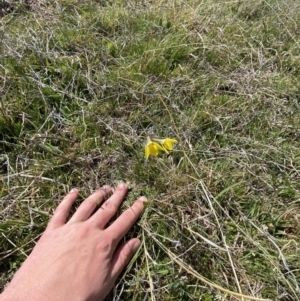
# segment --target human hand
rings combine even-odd
[[[126,184],[120,184],[112,195],[106,200],[107,195],[111,193],[111,188],[107,185],[95,192],[82,203],[66,224],[67,215],[78,196],[78,189],[71,190],[58,206],[45,231],[29,256],[17,272],[5,291],[0,297],[0,301],[19,301],[23,300],[38,301],[99,301],[104,299],[112,288],[118,276],[127,264],[140,245],[139,239],[134,238],[120,245],[120,241],[133,225],[143,211],[146,198],[141,197],[128,209],[121,214],[116,221],[106,228],[107,224],[117,211],[127,192]],[[104,201],[100,208],[93,214],[98,203]]]

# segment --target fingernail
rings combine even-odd
[[[135,241],[133,244],[132,248],[134,252],[136,252],[140,246],[141,244],[141,242],[139,241]]]
[[[79,192],[78,191],[78,189],[76,188],[72,188],[69,193]]]
[[[110,192],[111,187],[109,185],[105,185],[100,189],[104,189],[103,190],[108,192],[109,190]]]
[[[122,182],[118,184],[117,188],[121,190],[122,190],[126,188],[126,184],[123,182]]]
[[[138,200],[143,202],[146,203],[148,201],[146,197],[144,196],[142,196],[138,198]]]

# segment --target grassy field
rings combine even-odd
[[[142,246],[107,300],[204,300],[300,300],[300,119],[300,2],[293,0],[206,0],[98,1],[53,0],[15,1],[0,4],[0,232],[0,287],[4,287],[27,256],[45,228],[49,219],[61,198],[74,186],[80,189],[82,200],[103,184],[116,185],[121,179],[130,184],[130,191],[122,209],[127,207],[140,195],[147,195],[149,203],[142,217],[126,238],[137,236],[142,240]],[[162,138],[170,137],[178,140],[173,152],[145,160],[144,151],[147,136]]]

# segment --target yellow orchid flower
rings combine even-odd
[[[153,139],[159,142],[162,146],[164,149],[164,151],[168,153],[168,150],[173,150],[173,144],[179,142],[175,139],[171,138],[168,138],[164,139]]]
[[[145,157],[147,160],[150,155],[156,157],[158,155],[159,151],[160,150],[165,151],[165,149],[156,142],[154,142],[149,138],[151,137],[147,136],[147,143],[145,147]]]

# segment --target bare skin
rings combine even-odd
[[[144,208],[145,197],[141,197],[114,222],[108,228],[106,225],[117,211],[127,192],[126,184],[120,184],[112,195],[105,201],[107,194],[111,194],[111,188],[107,186],[95,192],[83,202],[68,222],[66,220],[69,212],[78,195],[78,190],[75,189],[68,193],[57,208],[44,233],[29,256],[15,275],[8,287],[0,296],[0,301],[19,301],[23,300],[40,301],[101,301],[106,297],[112,288],[117,278],[139,247],[141,242],[136,237],[119,246],[120,241],[138,219]],[[98,203],[104,201],[100,208],[92,215]]]

